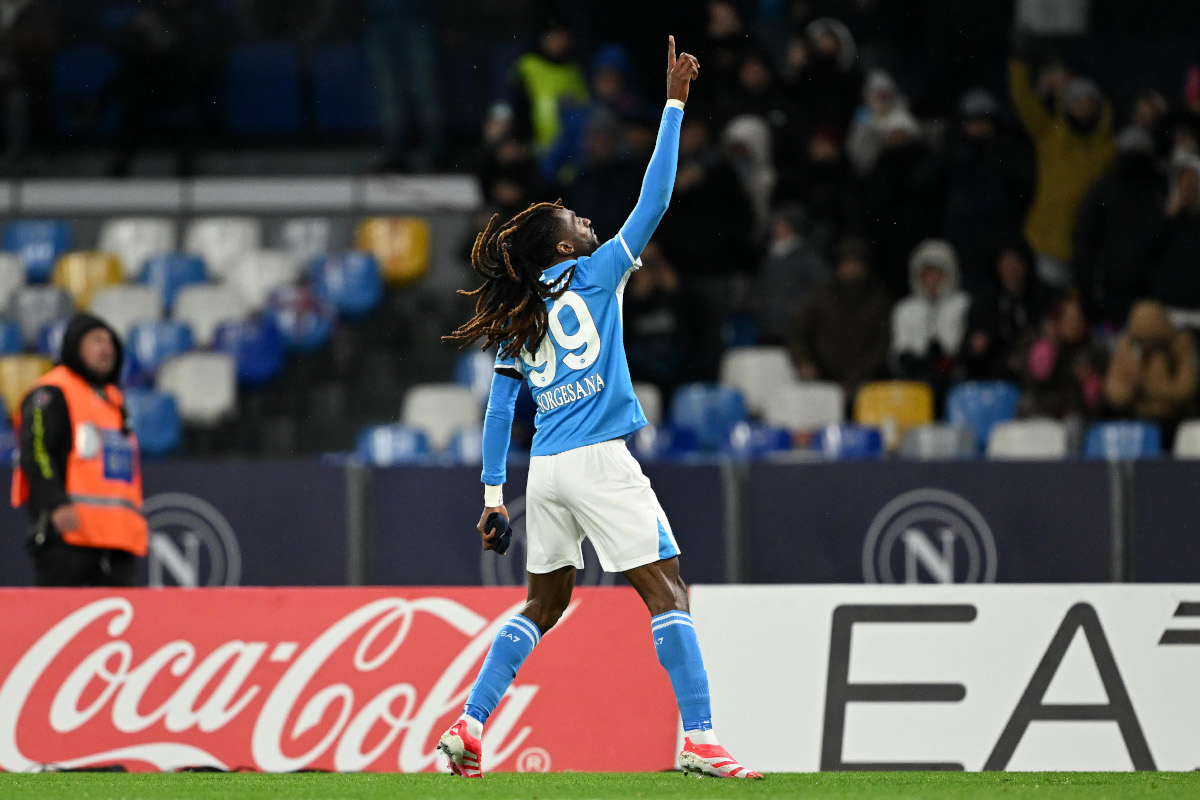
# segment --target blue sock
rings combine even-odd
[[[520,667],[542,637],[536,625],[522,615],[513,615],[496,635],[466,702],[464,713],[484,723],[494,710],[513,681]]]
[[[708,679],[691,615],[682,611],[673,611],[651,617],[652,635],[658,659],[669,675],[685,731],[702,730],[711,730],[712,726]]]

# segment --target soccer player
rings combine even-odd
[[[719,777],[762,778],[735,761],[717,741],[712,725],[707,677],[678,565],[679,548],[652,488],[624,441],[648,423],[634,393],[622,342],[621,299],[626,282],[666,209],[674,186],[681,120],[691,81],[699,75],[699,61],[689,53],[676,56],[674,37],[669,38],[666,106],[637,204],[617,235],[601,245],[589,220],[557,203],[537,203],[500,226],[495,215],[475,241],[471,262],[484,284],[467,295],[477,297],[476,316],[446,338],[466,346],[480,339],[499,348],[484,427],[484,509],[477,527],[485,550],[500,545],[499,533],[486,523],[493,512],[507,516],[502,490],[514,405],[521,380],[528,380],[538,407],[526,492],[528,599],[520,613],[510,618],[495,637],[460,718],[438,741],[455,775],[482,777],[482,728],[540,638],[553,627],[569,604],[577,570],[583,567],[581,544],[586,535],[594,545],[604,570],[622,573],[648,606],[656,656],[669,675],[681,715],[686,740],[678,762],[687,771]]]

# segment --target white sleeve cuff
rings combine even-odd
[[[674,99],[668,99],[667,102],[667,107],[673,107],[683,111],[686,104],[682,101]]]
[[[484,485],[484,500],[485,508],[489,508],[498,507],[503,505],[503,489],[502,485]]]

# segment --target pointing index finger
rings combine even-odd
[[[674,68],[676,61],[675,41],[673,35],[669,35],[668,58],[668,69]]]

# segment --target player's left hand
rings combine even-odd
[[[477,529],[481,538],[483,549],[488,550],[494,550],[501,544],[499,534],[494,531],[488,531],[486,527],[488,516],[493,513],[498,513],[502,515],[506,518],[510,518],[508,512],[504,505],[493,507],[486,507],[483,512],[477,525]]]

